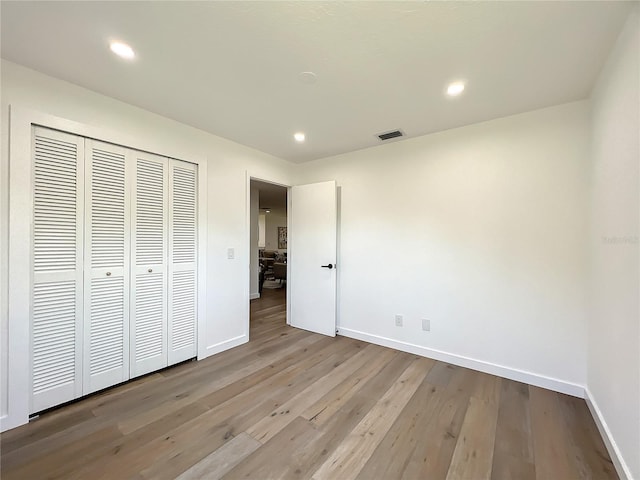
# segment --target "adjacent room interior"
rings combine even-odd
[[[528,479],[640,479],[640,7],[638,1],[546,2],[28,2],[1,1],[0,282],[0,465],[2,478],[101,478]]]
[[[250,179],[250,261],[251,265],[250,294],[250,339],[263,323],[286,325],[287,249],[287,187]]]
[[[258,299],[264,290],[282,289],[286,287],[287,269],[287,188],[282,186],[256,180],[251,180],[250,184],[251,232],[250,231],[252,276],[250,299]]]

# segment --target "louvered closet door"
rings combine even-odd
[[[135,174],[133,211],[132,246],[134,257],[132,280],[133,285],[131,299],[131,377],[135,377],[167,366],[167,293],[168,223],[168,162],[166,158],[135,151]]]
[[[84,155],[82,138],[37,127],[33,129],[32,141],[34,182],[33,187],[34,200],[32,265],[33,271],[31,330],[31,399],[30,412],[34,413],[75,398],[82,394],[82,241],[83,210],[82,203]]]
[[[170,160],[170,211],[169,290],[169,361],[170,365],[195,357],[197,353],[197,212],[197,189],[198,181],[196,165],[176,160]]]
[[[86,176],[85,199],[86,220],[85,233],[85,307],[84,361],[84,394],[88,394],[129,379],[129,266],[130,260],[129,223],[130,197],[128,149],[117,146],[86,139]]]

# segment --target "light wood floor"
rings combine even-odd
[[[265,290],[263,298],[252,303],[251,343],[199,362],[192,362],[151,375],[40,416],[40,420],[1,435],[2,479],[44,479],[204,478],[377,479],[517,479],[560,480],[586,478],[599,479],[617,478],[609,457],[583,400],[343,337],[333,339],[287,327],[284,323],[284,290]]]

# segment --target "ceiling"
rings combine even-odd
[[[612,1],[520,2],[312,2],[239,1],[235,2],[63,2],[1,1],[1,57],[276,156],[297,163],[377,145],[376,134],[397,129],[412,137],[587,97],[633,3]],[[121,60],[108,50],[110,40],[126,41],[137,52],[134,61]],[[443,95],[448,82],[466,80],[468,88],[454,100]],[[302,82],[298,74],[309,70],[317,74],[315,83]],[[299,145],[292,137],[296,131],[306,132],[307,141]]]
[[[273,214],[286,215],[287,205],[287,189],[286,187],[273,184],[256,180],[251,180],[251,187],[256,187],[259,191],[259,208],[262,210],[269,209]]]

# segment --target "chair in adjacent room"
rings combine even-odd
[[[286,283],[287,275],[287,264],[285,263],[275,262],[273,265],[273,275],[275,280],[279,280],[280,283]]]

